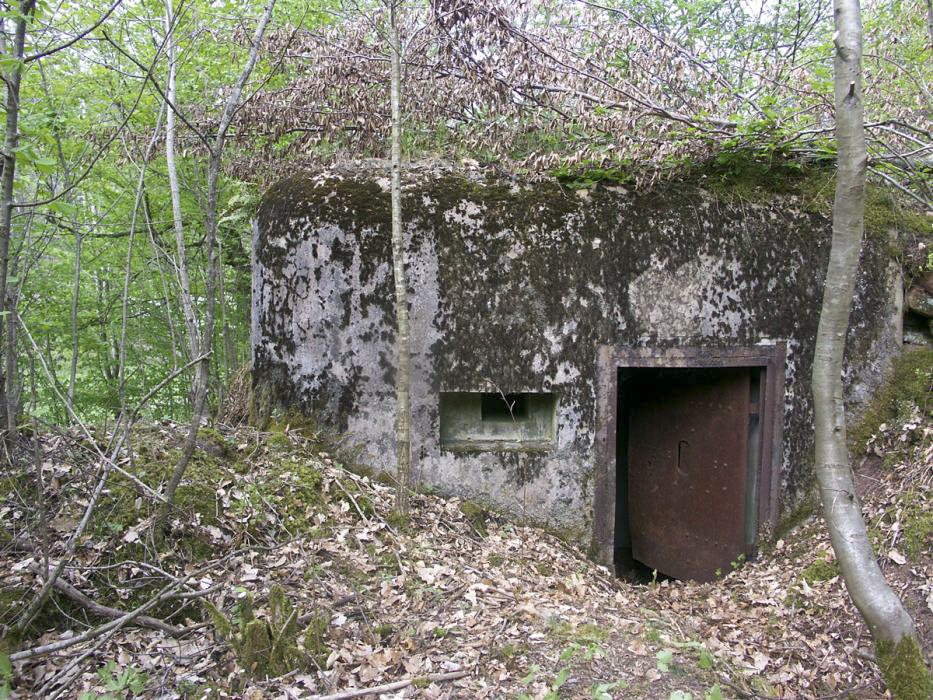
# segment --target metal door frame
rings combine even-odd
[[[775,341],[768,344],[727,348],[699,347],[650,348],[599,346],[597,362],[596,437],[594,475],[593,548],[599,562],[613,570],[615,537],[618,386],[618,370],[626,368],[715,368],[744,367],[765,369],[764,400],[759,409],[761,432],[761,456],[757,481],[756,506],[757,533],[766,528],[773,532],[777,525],[778,511],[779,479],[783,455],[783,436],[786,341]]]

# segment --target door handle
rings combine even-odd
[[[688,453],[689,443],[682,439],[678,444],[677,464],[677,468],[679,472],[686,474],[689,466]]]

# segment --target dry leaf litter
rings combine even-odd
[[[241,698],[307,698],[410,680],[408,684],[371,697],[394,698],[874,698],[885,697],[867,631],[846,595],[821,520],[809,514],[752,562],[738,562],[716,582],[704,585],[666,580],[635,584],[623,582],[548,531],[511,522],[456,500],[421,493],[413,497],[410,521],[392,520],[393,487],[345,468],[330,453],[288,428],[274,441],[254,430],[220,430],[232,454],[216,459],[220,470],[213,516],[182,511],[173,521],[167,549],[146,561],[149,513],[137,496],[138,521],[115,532],[100,527],[84,539],[62,578],[94,599],[109,590],[131,610],[134,590],[155,591],[173,579],[186,576],[184,597],[158,609],[168,624],[191,630],[176,639],[161,630],[127,626],[108,636],[14,665],[12,698],[34,697],[40,689],[69,698],[92,697]],[[858,476],[866,515],[884,571],[914,615],[927,653],[931,651],[933,591],[929,529],[906,532],[908,511],[929,520],[933,428],[918,415],[915,420],[882,427]],[[251,677],[206,615],[199,593],[234,622],[248,599],[260,620],[269,617],[270,591],[281,588],[303,627],[322,619],[318,647],[302,654],[299,668],[275,679]],[[74,435],[45,436],[41,443],[52,562],[78,519],[92,463]],[[12,488],[0,507],[4,531],[2,591],[37,589],[36,565],[44,566],[42,555],[21,546],[30,524],[26,507],[35,494]],[[104,621],[57,596],[57,613],[25,647],[72,637]],[[182,428],[164,423],[145,439],[168,444],[178,441]],[[192,534],[210,546],[197,557],[172,543]],[[78,657],[90,651],[65,689],[50,684]],[[302,500],[301,477],[316,473],[316,497]],[[113,555],[134,546],[140,560]],[[880,467],[880,456],[901,455]]]

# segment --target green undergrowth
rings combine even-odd
[[[818,558],[805,568],[801,573],[800,578],[808,584],[811,585],[818,582],[829,580],[841,574],[837,561],[830,561],[824,558]]]
[[[271,413],[256,424],[265,432],[264,441],[267,446],[286,451],[294,451],[296,444],[292,438],[296,437],[305,443],[301,445],[303,451],[331,460],[345,469],[362,476],[373,477],[376,472],[359,461],[362,446],[351,443],[346,435],[337,434],[322,424],[318,417],[291,410],[283,413]]]
[[[461,502],[460,509],[466,520],[480,536],[485,537],[487,534],[487,522],[489,518],[489,511],[479,503],[469,500]]]
[[[919,408],[928,417],[933,417],[933,401],[930,401],[930,389],[933,384],[933,348],[923,348],[905,352],[897,359],[889,376],[876,392],[873,398],[853,427],[849,430],[850,448],[859,453],[864,453],[871,437],[877,433],[882,424],[909,419],[915,409]]]
[[[905,545],[905,552],[909,560],[918,561],[923,554],[930,551],[933,545],[933,514],[930,510],[930,504],[918,499],[906,508],[903,514],[903,533]]]
[[[613,167],[562,166],[551,171],[551,175],[557,179],[561,184],[574,189],[588,189],[598,184],[611,185],[625,185],[634,183],[634,171],[623,166]]]
[[[269,593],[266,615],[256,616],[252,598],[246,594],[237,602],[230,617],[209,602],[204,603],[210,620],[218,635],[230,645],[236,655],[238,663],[250,676],[261,678],[280,676],[291,671],[323,667],[330,652],[328,643],[329,615],[318,612],[311,615],[304,630],[299,629],[299,612],[289,603],[281,586],[273,586]]]
[[[802,183],[813,177],[826,178],[825,169],[802,163],[778,153],[768,153],[747,149],[723,150],[709,161],[693,167],[689,176],[719,197],[727,201],[765,202],[777,194],[797,194],[806,190]]]
[[[929,500],[922,493],[911,488],[903,493],[895,505],[888,507],[869,526],[869,535],[876,550],[883,545],[885,537],[881,524],[886,524],[889,529],[897,523],[902,534],[900,547],[908,560],[916,562],[933,547],[933,514]]]
[[[609,631],[597,625],[587,623],[580,625],[575,625],[562,620],[553,619],[548,622],[548,635],[564,643],[575,643],[583,645],[597,645],[605,643],[609,637]]]
[[[353,517],[372,517],[376,511],[373,502],[349,475],[340,476],[340,465],[306,445],[289,443],[288,451],[267,444],[261,432],[256,443],[249,439],[238,445],[217,431],[201,429],[198,444],[177,491],[175,508],[169,521],[169,530],[158,548],[153,541],[151,528],[159,503],[143,492],[132,480],[116,472],[112,473],[88,531],[93,541],[108,543],[102,547],[103,564],[153,560],[157,553],[164,566],[196,564],[221,556],[234,547],[266,545],[300,536],[319,537],[332,519],[332,510],[336,505]],[[181,441],[167,440],[163,433],[142,431],[133,436],[134,460],[124,468],[154,490],[162,491],[181,455]],[[146,601],[164,585],[164,578],[140,576],[114,587],[109,580],[90,581],[98,587],[97,598],[105,604],[125,610]],[[158,616],[167,615],[178,606],[175,601],[165,601],[152,611]],[[325,458],[336,470],[330,478],[323,474]]]
[[[352,499],[363,515],[373,515],[373,505],[351,478],[341,479],[339,485],[325,482],[322,475],[323,458],[338,468],[343,466],[313,450],[288,442],[288,452],[277,449],[274,439],[259,446],[249,444],[238,448],[220,435],[207,432],[193,455],[177,492],[174,519],[186,529],[202,530],[213,527],[223,527],[242,537],[266,535],[281,528],[293,535],[315,526],[314,517],[327,510],[328,504]],[[153,514],[155,506],[150,499],[140,496],[137,486],[129,479],[119,474],[114,474],[100,504],[96,526],[98,534],[123,534]],[[149,486],[160,489],[167,481],[181,454],[181,447],[161,447],[142,440],[138,445],[132,472]],[[209,439],[211,447],[206,449],[200,445]]]

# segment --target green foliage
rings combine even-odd
[[[562,668],[558,672],[555,677],[547,681],[547,690],[543,695],[537,696],[533,696],[523,693],[518,696],[518,700],[560,700],[560,690],[570,677],[570,669],[566,668]],[[530,668],[529,673],[519,681],[524,685],[529,685],[535,681],[540,671],[540,667],[534,663]]]
[[[663,673],[668,672],[673,661],[673,652],[667,648],[656,652],[657,669]]]
[[[126,697],[128,692],[130,697],[136,697],[143,694],[149,676],[133,667],[121,668],[117,666],[116,662],[111,660],[103,667],[97,671],[98,677],[106,692],[102,695],[89,692],[82,693],[78,700],[121,700]]]
[[[13,672],[9,656],[6,653],[0,652],[0,700],[8,700],[11,696],[12,692],[11,688]]]
[[[631,170],[623,166],[613,168],[578,165],[576,166],[562,166],[551,171],[551,175],[557,179],[561,184],[574,189],[589,189],[598,184],[611,185],[623,185],[632,184],[634,180]]]
[[[803,181],[823,171],[812,165],[807,169],[798,161],[779,151],[766,151],[739,146],[730,149],[727,144],[716,156],[706,163],[697,164],[691,168],[690,176],[727,201],[739,200],[758,202],[767,200],[775,194],[788,194],[797,193]]]
[[[590,689],[590,697],[594,700],[613,700],[612,691],[621,690],[625,689],[628,684],[624,681],[620,680],[612,682],[595,684]]]
[[[487,534],[486,526],[489,516],[489,512],[481,504],[469,500],[465,500],[460,505],[460,510],[467,521],[478,534],[484,538]]]
[[[823,558],[818,558],[804,569],[801,573],[800,578],[808,584],[813,584],[817,582],[829,580],[840,575],[839,565],[835,560],[829,561]]]
[[[587,661],[595,658],[597,659],[605,657],[606,653],[603,648],[592,642],[581,644],[577,642],[570,642],[561,652],[559,656],[559,661],[568,661],[579,655],[582,658]]]
[[[882,424],[908,418],[915,407],[925,410],[927,414],[933,416],[933,403],[929,399],[930,388],[933,384],[933,349],[923,348],[903,353],[895,362],[893,370],[876,392],[871,401],[849,433],[850,443],[855,450],[863,453],[871,437],[876,434]]]
[[[298,641],[298,613],[288,602],[281,587],[274,585],[269,594],[269,615],[262,619],[255,616],[251,599],[247,596],[240,601],[233,620],[229,619],[210,602],[205,602],[209,617],[219,636],[228,642],[236,655],[239,665],[251,676],[259,678],[274,677],[305,666],[310,659],[320,666],[328,651],[326,640],[330,621],[318,615],[312,617],[300,647]]]
[[[884,680],[894,700],[929,700],[933,695],[933,680],[929,669],[926,665],[922,650],[915,639],[904,637],[897,643],[887,640],[878,640],[875,645],[876,657]]]

